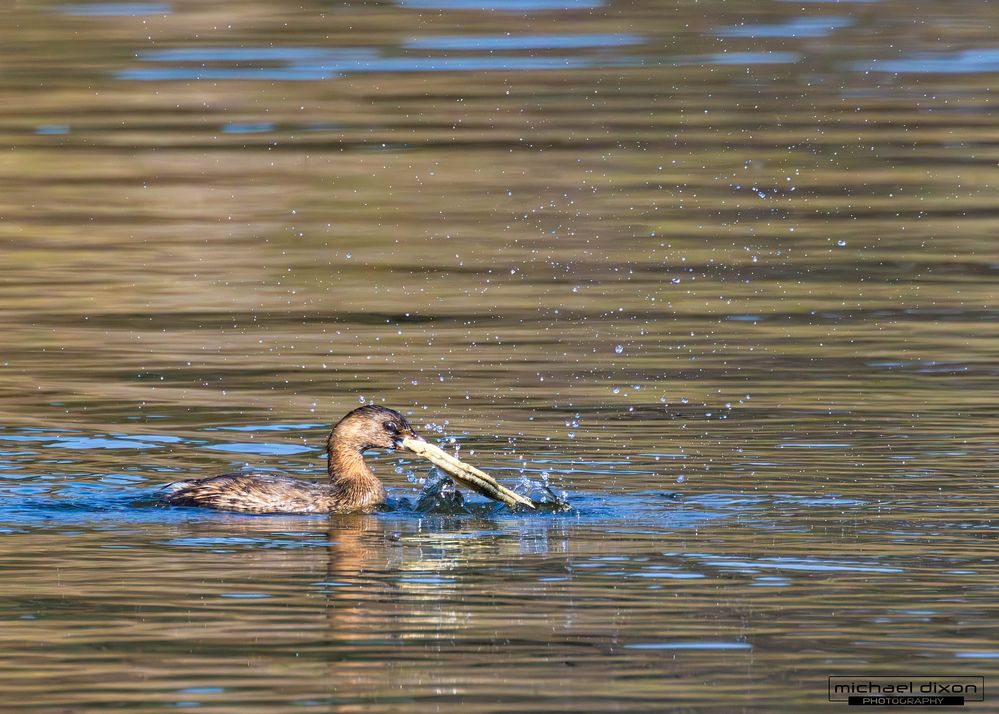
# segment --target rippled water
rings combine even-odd
[[[999,292],[995,10],[989,3],[825,2],[619,2],[615,0],[459,0],[207,4],[184,0],[166,3],[16,3],[0,10],[8,35],[0,50],[0,182],[0,684],[7,702],[40,711],[197,707],[211,711],[796,711],[825,702],[829,674],[999,674],[995,543]],[[410,507],[428,470],[398,453],[374,456],[397,509],[370,517],[256,517],[156,506],[159,484],[253,464],[320,479],[327,426],[362,401],[401,408],[419,428],[507,483],[546,478],[574,510],[529,516],[477,507],[469,514],[424,514]]]

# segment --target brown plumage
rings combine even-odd
[[[182,506],[203,506],[221,510],[254,513],[370,513],[384,503],[386,495],[382,484],[364,460],[363,453],[370,449],[396,449],[407,437],[418,438],[408,422],[399,412],[376,405],[368,405],[352,411],[333,427],[327,442],[327,467],[330,483],[318,484],[282,475],[263,472],[230,473],[208,478],[167,484],[162,500],[168,504]]]

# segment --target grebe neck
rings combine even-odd
[[[330,489],[333,499],[339,504],[350,504],[352,508],[364,510],[376,507],[385,501],[386,493],[383,485],[364,460],[361,450],[353,445],[338,443],[331,439],[327,452],[327,466],[330,479]]]
[[[327,449],[327,470],[332,483],[347,481],[353,482],[374,480],[379,481],[365,461],[361,452],[355,448],[334,444],[330,444]]]

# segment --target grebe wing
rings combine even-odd
[[[312,513],[329,511],[329,487],[283,475],[264,472],[237,472],[201,479],[174,482],[166,485],[161,500],[169,505],[207,507],[229,511],[252,513]]]

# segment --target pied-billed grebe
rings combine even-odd
[[[395,449],[401,446],[431,461],[461,485],[510,506],[535,507],[531,500],[504,487],[487,474],[459,460],[417,436],[407,420],[398,412],[378,405],[367,405],[351,411],[333,427],[327,442],[327,466],[330,483],[318,484],[278,474],[255,472],[230,473],[203,479],[175,482],[167,485],[162,499],[165,503],[182,506],[203,506],[221,510],[254,513],[370,513],[384,503],[386,496],[384,486],[364,461],[363,453],[371,448]]]

